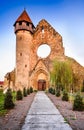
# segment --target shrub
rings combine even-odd
[[[55,95],[55,89],[51,87],[50,87],[48,91],[50,93],[54,95]]]
[[[84,110],[84,106],[83,99],[80,95],[81,94],[77,94],[75,97],[73,105],[73,110],[82,111]]]
[[[33,93],[33,89],[34,88],[30,87],[30,93]]]
[[[60,90],[58,88],[56,91],[56,95],[58,98],[61,94],[60,95]]]
[[[63,92],[62,100],[64,101],[68,101],[69,99],[68,93],[65,89]]]
[[[30,92],[30,89],[28,87],[27,89],[27,93],[29,96]]]
[[[10,109],[14,108],[13,98],[12,93],[10,89],[8,89],[5,96],[4,103],[4,108],[6,109]]]
[[[34,90],[34,92],[38,92],[38,90]]]
[[[53,89],[52,94],[55,95],[55,89]]]
[[[26,97],[27,95],[27,91],[25,87],[24,86],[23,92],[23,96]]]
[[[49,93],[52,93],[53,89],[51,86],[48,90]]]
[[[23,97],[22,92],[21,90],[18,90],[16,96],[17,101],[18,100],[22,100]]]

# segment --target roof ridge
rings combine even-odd
[[[33,24],[32,21],[29,16],[25,9],[24,10],[19,17],[18,17],[14,25],[16,24],[16,22],[25,21]]]

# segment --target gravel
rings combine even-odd
[[[23,99],[24,100],[16,101],[14,109],[9,110],[9,111],[4,117],[0,117],[0,130],[21,130],[21,128],[23,124],[28,111],[34,98],[35,94],[36,93],[33,93],[29,95],[28,96],[23,98]]]
[[[62,101],[61,98],[62,97],[56,97],[56,96],[51,94],[47,94],[50,99],[51,99],[54,104],[59,110],[60,112],[63,116],[67,123],[69,123],[73,130],[84,130],[84,111],[81,112],[77,111],[73,111],[72,107],[73,107],[71,102]]]

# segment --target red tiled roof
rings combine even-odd
[[[20,15],[16,21],[14,25],[16,24],[16,22],[25,21],[33,24],[30,18],[25,10],[24,10],[21,15]]]

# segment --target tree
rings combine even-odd
[[[58,61],[54,61],[53,64],[53,69],[50,73],[50,76],[51,84],[55,86],[56,88],[61,89],[63,88],[68,90],[69,91],[71,83],[72,85],[73,79],[73,74],[70,64],[70,62],[64,62]]]
[[[81,91],[84,92],[84,81],[83,79],[83,83]]]
[[[65,90],[63,90],[63,94],[62,99],[64,101],[68,101],[69,99],[68,92]]]
[[[23,97],[22,92],[21,90],[18,90],[16,96],[17,101],[18,100],[22,100]]]
[[[4,103],[4,108],[6,109],[10,109],[14,108],[13,98],[12,93],[10,89],[8,89],[5,96]]]
[[[77,92],[79,89],[79,85],[78,87],[80,77],[79,77],[78,73],[73,73],[73,86],[72,84],[73,88],[72,86],[73,90],[73,91]]]
[[[33,93],[33,89],[34,88],[30,87],[30,93]]]
[[[60,90],[61,89],[57,89],[56,92],[56,94],[54,94],[58,97],[61,95]]]
[[[23,96],[26,97],[27,95],[27,91],[25,87],[24,86],[23,92]]]
[[[30,89],[28,87],[27,89],[27,93],[29,96],[30,92]]]
[[[73,110],[82,111],[84,110],[84,106],[83,99],[80,95],[79,93],[78,93],[75,98],[74,101],[73,106]]]

